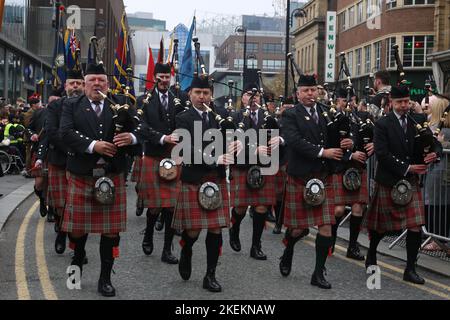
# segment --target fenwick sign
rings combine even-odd
[[[336,48],[335,50],[336,44],[336,12],[328,11],[327,14],[327,22],[326,26],[327,30],[326,35],[326,49],[325,58],[326,56],[325,65],[325,82],[333,82],[335,78],[335,56]]]

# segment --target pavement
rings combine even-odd
[[[27,179],[20,175],[5,175],[4,177],[0,177],[0,194],[4,194],[0,199],[0,232],[2,231],[5,224],[9,218],[15,211],[34,191],[34,179]]]
[[[34,180],[27,179],[19,175],[6,175],[0,179],[0,194],[4,194],[0,199],[0,233],[8,219],[14,212],[33,192]],[[418,261],[418,265],[429,271],[445,276],[450,277],[450,266],[448,262],[435,257],[424,254],[421,254]],[[389,243],[382,241],[378,248],[379,254],[390,256],[406,262],[406,250],[400,246],[396,246],[389,250]],[[349,228],[344,224],[338,231],[338,237],[342,240],[348,241],[349,237]],[[367,234],[361,233],[358,239],[358,241],[362,247],[367,248],[369,247],[369,240]]]

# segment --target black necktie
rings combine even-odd
[[[401,116],[402,128],[405,134],[407,133],[407,128],[406,115],[403,115]]]
[[[319,122],[318,116],[316,111],[314,107],[313,106],[310,110],[312,118],[317,125]]]
[[[203,127],[207,129],[209,129],[209,125],[208,116],[207,112],[203,112],[202,115],[202,119]]]
[[[257,127],[257,122],[256,113],[254,110],[251,114],[251,116],[254,127]]]

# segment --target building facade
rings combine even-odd
[[[326,25],[326,15],[328,10],[333,10],[332,4],[328,3],[331,1],[323,0],[310,0],[301,8],[306,12],[306,16],[297,18],[296,28],[294,28],[291,32],[294,37],[295,60],[304,73],[311,74],[316,74],[319,83],[324,83],[325,61],[325,47]]]
[[[424,94],[424,84],[432,75],[431,62],[426,59],[433,51],[435,47],[435,40],[434,21],[435,5],[434,0],[342,0],[337,2],[337,53],[344,52],[353,79],[353,83],[359,96],[364,96],[364,88],[369,82],[369,75],[381,69],[386,69],[390,71],[392,76],[392,83],[397,82],[398,77],[394,55],[393,45],[397,43],[407,78],[411,83],[412,95],[418,98]],[[338,72],[339,64],[335,64]]]

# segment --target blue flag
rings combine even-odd
[[[185,91],[191,86],[193,73],[194,73],[194,69],[192,51],[192,39],[193,33],[195,28],[196,20],[195,16],[194,16],[188,36],[186,42],[186,46],[185,46],[183,58],[180,70],[180,84],[181,90]]]
[[[54,50],[53,60],[52,77],[52,84],[55,89],[64,89],[64,85],[66,80],[66,63],[65,46],[63,36],[59,31],[57,38]]]

